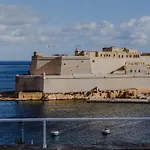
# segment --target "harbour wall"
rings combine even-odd
[[[150,75],[139,76],[123,75],[109,75],[105,76],[91,75],[74,75],[54,76],[50,76],[44,75],[42,76],[26,75],[24,76],[17,76],[16,79],[16,92],[28,91],[39,91],[45,93],[57,93],[76,92],[89,91],[95,87],[96,87],[102,90],[113,90],[128,89],[135,88],[142,92],[146,91],[146,93],[150,93]]]
[[[43,80],[42,76],[38,76],[34,75],[35,76],[29,75],[31,76],[26,75],[22,75],[20,76],[16,76],[15,85],[15,91],[18,92],[25,91],[25,92],[27,91],[34,92],[38,91],[43,92]]]

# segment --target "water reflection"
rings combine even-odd
[[[119,143],[125,142],[140,143],[150,143],[149,139],[150,137],[150,121],[98,121],[76,122],[62,122],[47,122],[47,139],[49,144],[101,144],[110,145],[116,142]],[[150,110],[148,104],[122,104],[100,103],[87,103],[84,101],[55,101],[51,102],[33,101],[0,101],[0,118],[7,118],[14,117],[18,118],[25,117],[132,117],[130,116],[139,117],[150,116]],[[20,138],[21,132],[21,128],[20,124],[16,123],[0,123],[0,133],[1,137],[0,140],[0,144],[10,144],[15,143],[15,140]],[[42,144],[42,123],[36,123],[24,123],[25,138],[25,142],[29,144],[33,140],[34,144]],[[106,137],[102,136],[101,131],[106,127],[111,130],[111,134]],[[58,136],[56,137],[51,137],[51,130],[57,130],[63,133]]]

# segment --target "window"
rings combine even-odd
[[[95,60],[92,60],[92,62],[95,62]]]
[[[102,53],[100,56],[102,57]]]
[[[132,57],[130,54],[130,59]]]
[[[63,64],[66,65],[66,63]]]
[[[128,55],[125,56],[128,58]]]
[[[98,52],[95,52],[95,56],[98,57]]]
[[[137,70],[133,71],[136,72],[136,71]]]
[[[137,71],[140,73],[140,70]]]
[[[122,57],[123,59],[123,54]]]
[[[130,70],[130,73],[132,73],[132,70]]]
[[[82,60],[81,62],[83,62]]]
[[[113,56],[115,57],[115,53]]]

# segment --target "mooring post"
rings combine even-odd
[[[47,148],[46,139],[46,120],[44,120],[43,123],[43,148]]]

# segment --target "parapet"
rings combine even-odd
[[[104,52],[114,52],[123,53],[121,52],[126,53],[133,53],[138,54],[138,50],[135,50],[124,48],[112,46],[110,47],[105,47],[101,50]]]
[[[142,53],[141,56],[150,56],[150,53]]]
[[[41,52],[34,52],[34,56],[43,56]]]

